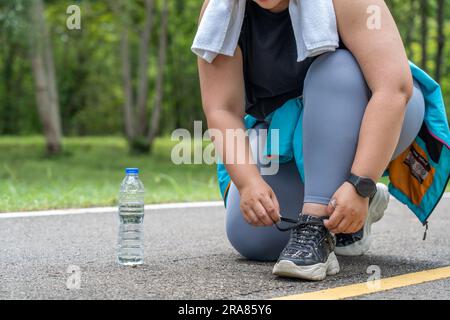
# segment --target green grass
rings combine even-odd
[[[220,195],[216,181],[214,166],[202,165],[174,165],[170,159],[171,148],[176,143],[167,138],[157,139],[155,147],[155,153],[151,155],[130,155],[125,139],[113,137],[79,138],[68,138],[64,140],[64,149],[66,154],[53,158],[46,157],[44,151],[44,140],[39,137],[1,137],[0,142],[0,212],[20,211],[99,206],[114,206],[117,201],[118,189],[123,178],[125,167],[139,167],[141,171],[141,178],[146,188],[146,204],[156,203],[209,200],[220,200]]]

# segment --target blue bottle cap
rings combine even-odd
[[[139,174],[139,169],[137,168],[126,168],[125,171],[127,175],[130,174]]]

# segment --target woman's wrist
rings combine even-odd
[[[243,190],[247,188],[251,188],[254,186],[260,185],[264,181],[261,176],[259,172],[256,175],[246,176],[239,180],[241,180],[241,181],[237,183],[235,183],[236,186],[239,191]]]
[[[380,176],[377,171],[376,173],[374,170],[370,170],[359,168],[358,166],[354,166],[351,171],[351,173],[357,176],[361,177],[370,178],[372,181],[377,182],[380,178]]]

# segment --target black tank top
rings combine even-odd
[[[281,106],[288,100],[299,97],[303,94],[303,85],[308,69],[315,58],[308,58],[301,62],[297,62],[297,49],[291,20],[288,9],[282,12],[274,13],[262,8],[253,1],[248,1],[243,25],[239,41],[239,45],[242,51],[246,99],[246,112],[251,115],[261,120]]]

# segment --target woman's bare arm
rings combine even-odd
[[[242,53],[238,47],[233,58],[220,55],[210,64],[199,58],[198,63],[202,102],[209,129],[214,129],[220,131],[222,139],[213,139],[217,150],[225,161],[232,148],[236,154],[249,155],[244,163],[237,164],[233,161],[225,164],[228,172],[241,195],[241,209],[247,221],[255,225],[270,225],[279,220],[279,206],[275,195],[272,190],[263,180],[251,156],[248,137],[234,146],[232,141],[227,140],[227,129],[236,132],[244,132],[245,128],[243,123],[245,99],[242,59]],[[205,1],[202,12],[206,7],[209,1]]]
[[[226,130],[244,131],[244,125],[243,121],[244,113],[244,98],[242,68],[242,60],[239,48],[234,57],[227,57],[220,54],[211,65],[200,58],[198,62],[202,100],[205,115],[210,129],[217,129],[222,133],[224,145],[219,144],[220,138],[214,141],[223,160],[227,159],[228,151],[233,152],[224,147],[228,144],[232,148],[232,141],[227,141]],[[248,163],[239,165],[231,163],[225,165],[237,187],[240,188],[245,185],[248,181],[259,177],[259,173],[257,167],[248,159]],[[246,139],[244,149],[239,151],[249,155],[248,149],[249,149],[248,139]]]
[[[367,176],[377,181],[381,176],[390,161],[398,142],[404,118],[407,103],[412,95],[413,82],[411,73],[403,43],[394,20],[388,8],[383,0],[334,0],[340,35],[348,48],[356,58],[362,70],[369,87],[372,93],[372,97],[367,107],[362,124],[356,156],[352,169],[353,173],[362,176]],[[369,17],[368,9],[371,5],[374,10],[379,10],[380,16],[380,29],[374,29],[369,27],[367,22]]]

